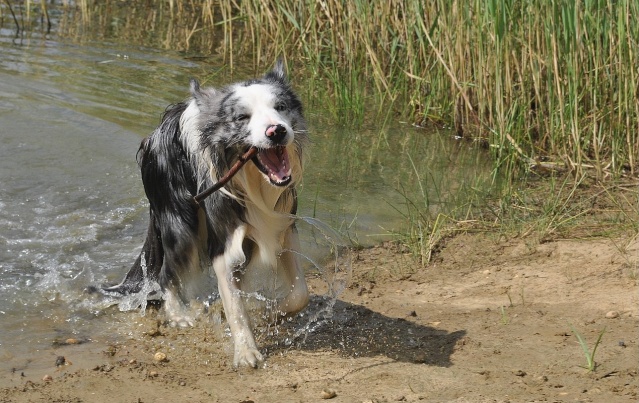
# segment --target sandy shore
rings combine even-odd
[[[460,235],[446,241],[430,265],[422,269],[408,254],[390,244],[354,252],[351,283],[335,303],[332,320],[289,343],[293,331],[309,316],[297,318],[295,323],[270,327],[259,335],[259,343],[267,358],[261,369],[232,369],[230,340],[222,325],[203,319],[192,329],[176,329],[164,325],[155,310],[148,310],[146,317],[124,312],[120,317],[131,322],[130,336],[111,344],[107,341],[60,345],[46,353],[50,367],[19,369],[5,377],[0,394],[0,402],[306,402],[330,399],[342,402],[445,401],[466,402],[539,402],[635,402],[638,398],[638,327],[637,258],[639,251],[637,240],[563,240],[541,243],[522,238],[507,241],[484,233]],[[606,329],[595,355],[596,371],[585,370],[586,358],[570,326],[582,335],[591,350],[602,330]],[[310,278],[311,289],[321,294],[322,281]],[[308,313],[318,310],[322,302],[316,297]],[[54,365],[61,355],[72,365]],[[166,354],[165,362],[154,359],[157,351]]]

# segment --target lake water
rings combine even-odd
[[[228,82],[231,76],[221,61],[209,57],[205,62],[186,59],[181,54],[137,46],[90,42],[80,44],[37,35],[16,40],[13,29],[1,28],[0,39],[0,375],[15,385],[17,373],[51,367],[57,353],[56,342],[70,338],[95,342],[97,349],[126,332],[127,315],[88,300],[83,290],[87,285],[118,281],[132,263],[144,239],[148,214],[135,156],[140,140],[152,131],[166,105],[182,100],[187,94],[189,77],[217,77],[206,84],[216,85]],[[372,119],[361,127],[339,127],[317,107],[307,111],[313,146],[300,196],[300,215],[314,216],[353,243],[366,245],[389,238],[405,222],[400,213],[405,210],[406,196],[418,202],[424,193],[437,196],[428,201],[431,209],[441,208],[441,199],[455,200],[454,193],[477,180],[478,173],[490,170],[485,158],[464,143],[454,140],[449,131],[432,132],[396,121],[383,125]],[[245,79],[249,75],[236,65],[232,79]],[[302,252],[310,255],[329,254],[329,247],[316,249]],[[305,80],[293,77],[294,84]]]

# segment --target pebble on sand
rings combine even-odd
[[[323,399],[331,399],[337,396],[337,393],[332,389],[327,388],[321,391],[320,397]]]

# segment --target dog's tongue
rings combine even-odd
[[[291,169],[287,151],[285,147],[279,146],[277,147],[259,151],[258,157],[262,165],[267,169],[269,178],[275,182],[283,182],[289,180],[291,173]]]

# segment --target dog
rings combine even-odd
[[[308,137],[301,101],[292,90],[281,59],[264,76],[217,89],[203,88],[195,78],[190,81],[190,96],[186,101],[172,105],[167,108],[157,129],[141,143],[137,156],[144,188],[150,207],[150,221],[142,250],[122,282],[118,285],[101,288],[106,295],[125,295],[140,292],[145,282],[156,281],[161,288],[165,311],[172,324],[185,327],[194,324],[186,308],[201,283],[201,276],[214,273],[225,316],[230,327],[234,346],[234,366],[256,366],[265,359],[258,350],[242,295],[245,277],[269,278],[275,274],[285,292],[275,303],[275,311],[283,315],[292,315],[303,309],[309,302],[308,289],[295,251],[299,251],[299,239],[293,216],[297,209],[296,185],[301,182]],[[194,202],[194,196],[215,183],[251,146],[259,150],[223,188],[200,203]]]

